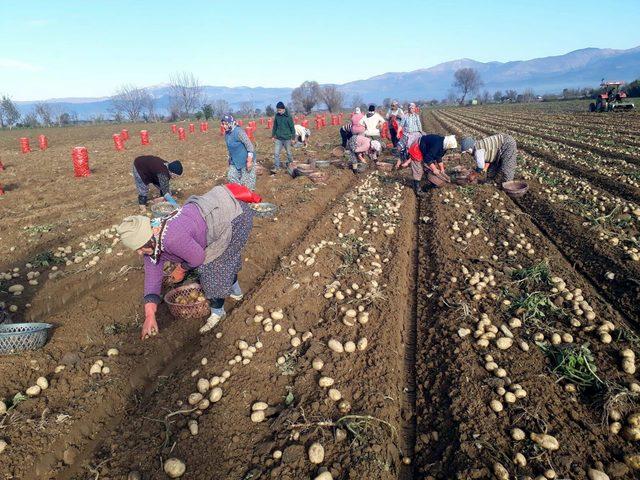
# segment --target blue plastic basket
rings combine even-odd
[[[48,332],[53,326],[47,323],[16,323],[10,324],[0,325],[0,354],[8,354],[15,353],[26,350],[35,350],[41,348],[47,342]]]

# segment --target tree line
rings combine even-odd
[[[162,121],[174,121],[191,118],[210,120],[232,112],[241,116],[275,115],[273,105],[267,105],[264,112],[251,101],[241,102],[235,113],[225,99],[211,100],[206,98],[204,87],[196,76],[188,71],[171,74],[168,85],[170,102],[168,116],[158,113],[156,107],[157,101],[148,89],[129,84],[120,85],[111,97],[110,120],[117,122]],[[464,105],[472,95],[477,103],[525,103],[535,101],[544,101],[592,98],[601,92],[601,88],[565,88],[561,93],[538,95],[530,88],[520,92],[513,89],[495,91],[481,90],[484,85],[480,73],[474,68],[460,68],[454,74],[452,88],[445,99],[412,100],[419,105],[457,104]],[[3,95],[0,99],[0,128],[12,127],[61,126],[79,123],[77,112],[62,112],[55,103],[37,102],[29,113],[22,115],[10,97]],[[334,85],[321,85],[316,81],[306,81],[292,91],[289,105],[292,110],[307,114],[323,104],[330,113],[339,111],[346,105],[345,95]],[[623,90],[631,97],[640,97],[640,78],[624,86]],[[360,95],[353,95],[349,107],[366,110],[367,106]],[[95,123],[109,120],[100,114],[91,119]],[[383,102],[383,108],[389,108],[392,99],[386,98]]]

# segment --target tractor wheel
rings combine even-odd
[[[591,112],[595,112],[596,110],[596,106],[594,102],[591,102],[589,106],[589,111]]]

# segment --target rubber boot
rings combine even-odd
[[[413,180],[413,188],[414,192],[417,197],[423,197],[424,195],[420,188],[420,181],[418,180]]]

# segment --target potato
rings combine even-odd
[[[45,390],[49,387],[49,383],[46,377],[39,377],[36,381],[36,385],[40,387],[41,390]]]
[[[176,458],[169,458],[164,464],[164,470],[167,475],[171,478],[178,478],[182,476],[186,471],[186,467],[184,463],[180,460]]]
[[[513,343],[513,339],[512,339],[508,337],[501,337],[496,340],[496,345],[499,349],[503,350],[507,350],[511,347]]]
[[[639,441],[640,439],[640,427],[634,427],[626,426],[623,431],[623,435],[626,440],[633,441]]]
[[[292,346],[293,347],[295,348],[301,345],[301,339],[298,337],[296,336],[292,338],[290,342]]]
[[[357,343],[357,349],[361,351],[363,351],[367,348],[368,344],[368,341],[366,337],[363,337],[359,339]]]
[[[514,456],[513,463],[520,467],[524,467],[527,465],[527,461],[525,457],[522,453],[519,452]]]
[[[257,423],[263,422],[264,421],[266,417],[265,412],[264,410],[259,410],[251,413],[250,417],[252,422]]]
[[[280,450],[275,450],[272,454],[273,459],[278,460],[281,458],[282,458],[283,452]]]
[[[495,412],[497,413],[503,411],[503,406],[501,402],[497,400],[493,399],[495,400],[491,400],[490,404],[490,408]]]
[[[333,477],[330,471],[324,471],[315,477],[314,480],[333,480]]]
[[[2,454],[5,450],[7,446],[7,442],[4,440],[0,439],[0,454]]]
[[[27,396],[32,397],[38,396],[41,392],[41,387],[37,385],[35,385],[26,389],[25,394],[26,392]]]
[[[119,355],[119,350],[116,348],[110,348],[107,352],[107,356],[109,357],[113,357]]]
[[[500,480],[509,480],[509,474],[505,467],[501,464],[497,462],[496,461],[493,465],[493,472],[497,479]]]
[[[607,474],[599,470],[598,470],[590,468],[589,467],[587,475],[589,479],[590,480],[609,480],[610,478]]]
[[[348,401],[344,400],[343,400],[338,404],[338,408],[341,413],[346,414],[350,412],[351,410],[351,405]]]
[[[342,353],[344,352],[344,348],[342,344],[342,343],[337,340],[333,339],[330,339],[328,343],[328,347],[334,352],[338,353]]]
[[[333,388],[329,390],[328,395],[330,399],[334,401],[338,401],[342,399],[342,396],[340,391],[336,389]]]
[[[325,453],[322,445],[318,442],[314,442],[308,449],[308,453],[309,461],[314,464],[319,464],[323,462]]]
[[[352,353],[355,352],[356,348],[356,344],[352,341],[346,341],[344,345],[344,351],[348,353]]]
[[[254,402],[251,407],[252,411],[262,411],[267,409],[268,408],[268,404],[266,402],[258,401],[259,402]]]
[[[209,401],[212,403],[216,403],[222,398],[223,394],[223,390],[219,387],[214,387],[211,391],[209,395]]]
[[[319,371],[323,369],[324,364],[323,360],[319,358],[315,358],[312,362],[312,366],[314,370]]]
[[[640,471],[640,454],[632,454],[628,455],[625,455],[624,460],[625,464],[630,468],[635,471]]]
[[[89,373],[91,374],[89,375],[100,374],[102,370],[102,368],[99,364],[95,363],[91,366]]]
[[[188,403],[193,406],[197,404],[203,399],[203,395],[202,394],[198,392],[199,393],[191,393],[188,398]]]
[[[278,310],[271,312],[271,318],[276,321],[279,321],[283,319],[284,317],[282,311]]]
[[[614,421],[609,425],[609,429],[610,433],[615,434],[619,434],[622,428],[622,424],[620,422]]]
[[[203,411],[209,408],[211,402],[208,399],[204,398],[198,403],[197,407],[198,409]]]
[[[189,420],[188,425],[189,430],[192,436],[196,436],[198,433],[198,423],[197,421],[192,419],[193,420]]]
[[[203,395],[207,393],[210,387],[210,383],[207,379],[201,378],[197,381],[197,389],[199,393]]]
[[[640,412],[637,412],[632,414],[627,417],[627,422],[630,426],[635,427],[640,427]]]
[[[241,340],[237,342],[237,345],[238,349],[242,350],[246,350],[249,346],[247,342],[243,340]]]
[[[7,410],[7,407],[5,402],[1,400],[0,401],[0,415],[2,415],[6,414]]]
[[[635,358],[633,357],[623,357],[622,362],[622,368],[625,373],[632,375],[636,373]]]
[[[324,376],[319,379],[319,386],[324,388],[332,386],[334,383],[334,379],[330,377]]]
[[[546,434],[537,434],[533,432],[530,435],[530,439],[537,444],[543,448],[551,451],[558,450],[560,446],[558,440],[554,437],[550,435]]]

